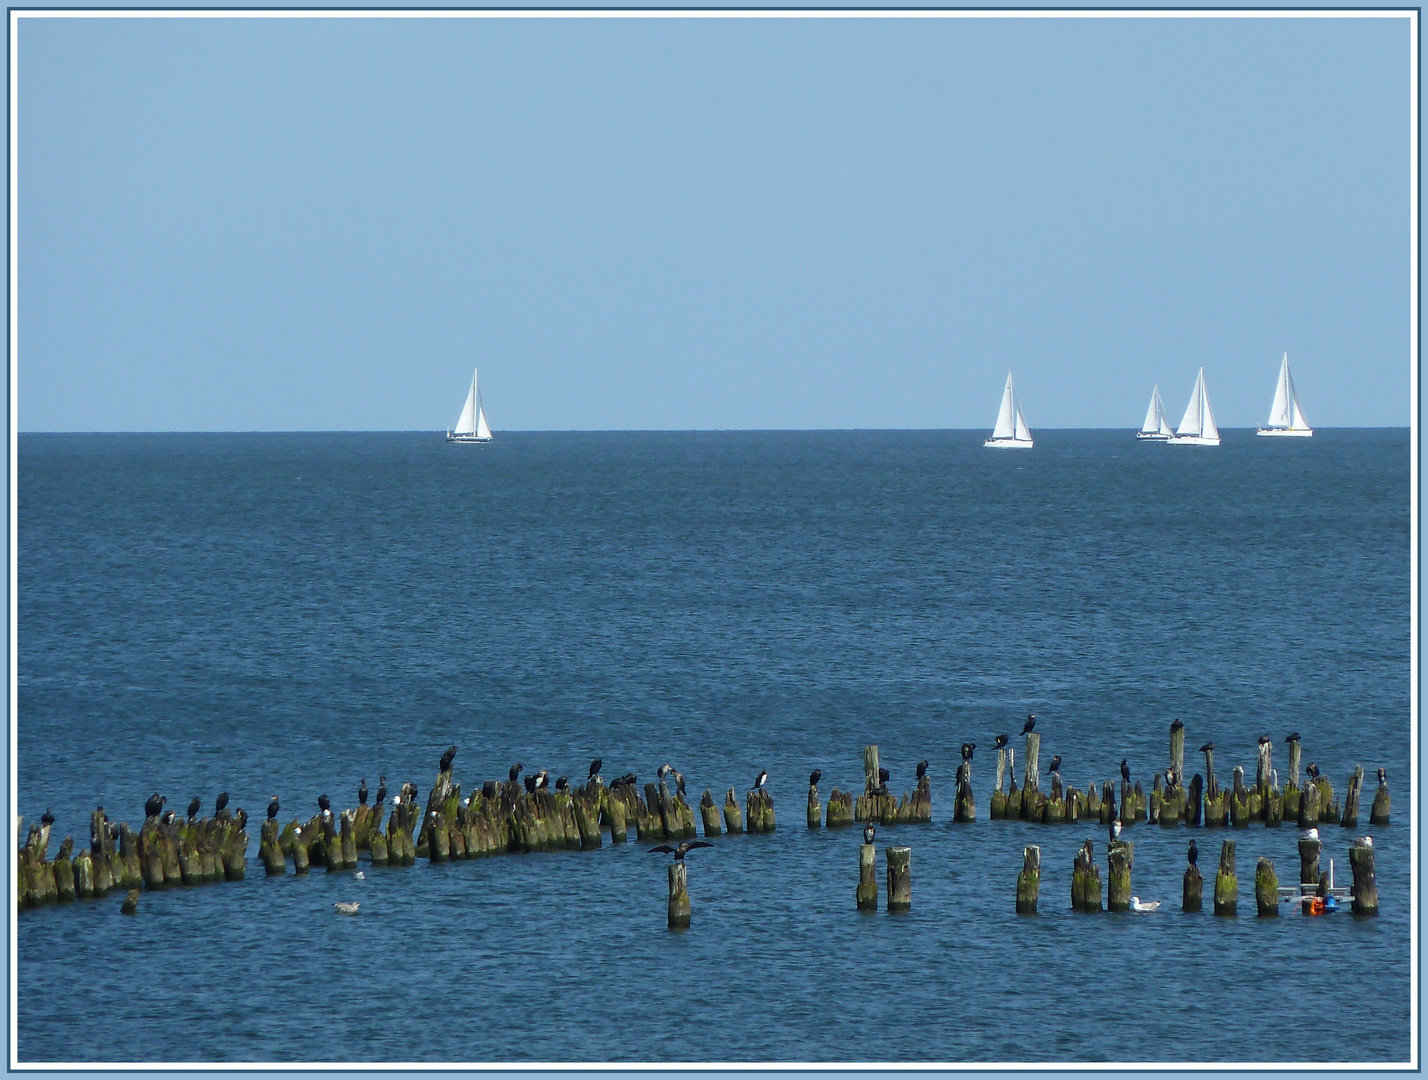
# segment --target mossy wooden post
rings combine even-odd
[[[744,831],[742,814],[735,798],[735,789],[731,787],[727,790],[725,804],[723,810],[726,831],[731,834],[742,834]]]
[[[1085,811],[1084,816],[1089,820],[1105,823],[1102,819],[1102,802],[1100,794],[1094,781],[1089,781],[1087,787]]]
[[[1137,821],[1143,821],[1147,820],[1147,800],[1140,781],[1136,781],[1133,787],[1135,802],[1135,808],[1134,819]]]
[[[830,828],[850,825],[854,823],[855,817],[854,799],[851,792],[845,792],[835,788],[831,792],[826,813],[826,827]]]
[[[1379,912],[1374,863],[1374,853],[1371,838],[1365,837],[1355,841],[1349,850],[1349,859],[1353,877],[1351,910],[1355,916],[1377,916]]]
[[[875,870],[876,851],[874,845],[866,843],[860,846],[859,861],[859,882],[856,892],[857,909],[861,911],[876,911],[878,900],[878,887]]]
[[[139,898],[139,889],[130,889],[121,905],[121,913],[126,914],[136,914]]]
[[[611,794],[606,801],[606,817],[609,825],[612,844],[627,843],[628,826],[627,821],[627,805],[624,800]]]
[[[1100,912],[1102,908],[1100,874],[1094,860],[1094,843],[1088,838],[1079,850],[1073,862],[1072,889],[1072,910],[1090,912]]]
[[[1258,917],[1277,917],[1279,913],[1278,880],[1272,861],[1262,856],[1257,859],[1255,879],[1255,889],[1257,913]]]
[[[1206,759],[1206,772],[1205,793],[1208,798],[1213,799],[1218,797],[1220,790],[1214,773],[1214,752],[1212,747],[1203,751]]]
[[[700,805],[704,834],[707,838],[721,835],[720,816],[710,789],[706,789],[700,801]]]
[[[957,790],[954,809],[954,821],[966,823],[974,822],[976,818],[975,802],[971,782],[971,761],[963,761],[958,768],[957,777]]]
[[[389,864],[389,849],[386,836],[375,829],[368,834],[368,847],[372,866],[385,866]],[[298,845],[294,850],[295,856],[301,845]],[[306,860],[304,856],[303,869],[306,869]],[[295,870],[297,869],[295,857]]]
[[[128,888],[143,887],[144,881],[139,855],[137,837],[127,823],[120,823],[120,837],[119,858],[123,868],[123,883]],[[213,874],[213,880],[217,880],[218,874]]]
[[[1327,776],[1321,774],[1314,783],[1318,789],[1319,803],[1319,819],[1324,822],[1336,823],[1339,819],[1339,808],[1335,799],[1332,785]]]
[[[1301,755],[1300,740],[1294,739],[1288,742],[1288,756],[1289,760],[1286,785],[1283,794],[1283,815],[1292,820],[1297,820],[1302,796],[1300,785],[1300,765]]]
[[[1243,782],[1244,772],[1242,767],[1236,766],[1233,772],[1233,784],[1231,790],[1230,810],[1232,827],[1238,828],[1247,827],[1250,820],[1249,804],[1250,792]]]
[[[260,841],[259,854],[268,876],[278,876],[286,873],[286,861],[278,841],[278,823],[274,820],[266,820],[260,829]]]
[[[1218,871],[1215,884],[1214,913],[1220,916],[1235,916],[1237,912],[1238,887],[1235,864],[1235,840],[1225,840],[1222,844]]]
[[[1153,824],[1159,824],[1161,817],[1161,810],[1164,803],[1164,791],[1162,785],[1162,776],[1157,772],[1154,778],[1150,800],[1149,821]]]
[[[1114,782],[1108,781],[1103,784],[1101,796],[1101,807],[1099,817],[1101,825],[1109,825],[1116,817],[1116,804]]]
[[[1016,914],[1036,914],[1039,895],[1040,865],[1040,846],[1032,845],[1024,848],[1024,865],[1017,878],[1016,893]]]
[[[686,867],[682,860],[671,861],[668,870],[668,926],[672,929],[684,929],[690,927],[691,908],[687,885]]]
[[[888,898],[888,912],[907,912],[911,907],[910,893],[910,848],[905,846],[887,848],[886,867]]]
[[[1390,825],[1391,800],[1386,778],[1386,772],[1381,769],[1378,787],[1372,806],[1370,816],[1370,825],[1375,826],[1385,826]]]
[[[1172,786],[1179,787],[1183,785],[1185,730],[1183,725],[1171,725],[1169,736],[1170,765],[1173,781]]]
[[[1184,819],[1187,825],[1193,827],[1201,827],[1203,820],[1203,777],[1197,772],[1193,777],[1188,788]]]
[[[76,895],[81,899],[89,899],[94,895],[93,872],[93,862],[91,852],[87,850],[81,850],[80,854],[74,857],[72,864]]]
[[[1301,864],[1299,880],[1301,885],[1316,885],[1319,879],[1319,859],[1321,851],[1321,840],[1307,837],[1298,840],[1298,848]]]
[[[340,829],[340,847],[344,868],[349,869],[356,869],[358,862],[354,825],[354,815],[351,809],[342,811]]]
[[[822,807],[816,785],[810,784],[807,803],[807,824],[809,829],[819,829],[822,825]]]
[[[1307,784],[1302,793],[1298,818],[1299,828],[1306,829],[1317,826],[1319,818],[1319,788],[1311,782]]]
[[[1266,741],[1258,743],[1255,789],[1263,795],[1269,791],[1272,766],[1272,751],[1273,745],[1271,741]]]
[[[1347,785],[1341,822],[1342,826],[1346,828],[1357,828],[1358,822],[1361,790],[1364,776],[1364,771],[1362,765],[1357,765]]]
[[[1039,788],[1039,755],[1040,733],[1032,732],[1026,736],[1026,757],[1024,763],[1024,779],[1021,791],[1020,817],[1024,820],[1040,820],[1042,809]]]
[[[1004,789],[1007,749],[1003,747],[997,750],[996,781],[994,790],[989,801],[989,815],[992,820],[1002,820],[1005,816],[1006,798]]]
[[[1111,842],[1108,846],[1108,866],[1107,907],[1112,912],[1124,912],[1129,910],[1132,884],[1133,854],[1133,846],[1129,841],[1119,840]]]
[[[1182,897],[1182,911],[1192,913],[1197,913],[1203,911],[1203,877],[1196,864],[1188,864],[1183,876]]]
[[[76,895],[72,863],[70,858],[73,845],[73,837],[66,837],[62,843],[53,865],[56,887],[56,899],[62,902],[74,901]]]
[[[747,832],[772,832],[775,828],[774,808],[771,797],[766,790],[754,789],[747,794]]]
[[[865,792],[869,793],[880,784],[879,771],[880,767],[878,746],[874,744],[865,745],[864,754],[865,784]]]

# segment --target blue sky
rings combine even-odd
[[[1155,382],[1177,421],[1201,364],[1221,426],[1252,426],[1266,419],[1281,354],[1288,350],[1308,419],[1319,427],[1409,422],[1409,26],[1403,19],[586,19],[22,20],[19,36],[20,425],[22,430],[439,430],[454,424],[474,364],[495,429],[990,427],[1010,368],[1031,427],[1136,427]]]

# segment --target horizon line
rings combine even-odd
[[[686,434],[880,432],[961,432],[986,434],[986,427],[966,428],[943,427],[827,428],[803,427],[793,428],[752,427],[748,428],[552,428],[498,429],[503,434],[548,434],[653,433]],[[302,429],[246,428],[242,429],[135,429],[93,430],[67,429],[17,430],[15,435],[197,435],[282,434],[292,435],[347,434],[446,434],[451,429]],[[1140,428],[1112,426],[1038,426],[1033,432],[1139,432]],[[1367,431],[1413,430],[1411,423],[1398,425],[1316,425],[1312,431]],[[1220,432],[1248,432],[1260,430],[1259,426],[1231,427],[1220,425]]]

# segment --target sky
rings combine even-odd
[[[1155,383],[1177,423],[1201,365],[1219,425],[1246,428],[1266,421],[1282,354],[1288,352],[1307,419],[1317,427],[1407,425],[1410,417],[1410,38],[1406,19],[580,19],[21,19],[19,34],[19,414],[21,431],[442,430],[455,424],[475,366],[493,429],[991,428],[1009,369],[1030,427],[1138,427]]]

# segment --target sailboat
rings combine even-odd
[[[1140,440],[1164,442],[1174,437],[1174,431],[1170,426],[1156,385],[1153,389],[1152,396],[1143,425],[1136,437]]]
[[[1198,374],[1187,409],[1173,438],[1168,441],[1168,445],[1203,446],[1219,446],[1221,441],[1213,415],[1205,386],[1203,366]]]
[[[990,438],[984,441],[985,447],[1014,448],[1032,448],[1033,440],[1022,414],[1014,388],[1011,373],[1009,372],[1000,409],[994,430]]]
[[[486,419],[478,387],[477,370],[473,368],[473,377],[470,389],[455,429],[447,431],[446,442],[473,443],[484,443],[492,440],[492,434]]]
[[[1303,415],[1289,368],[1286,351],[1283,359],[1267,426],[1256,431],[1259,436],[1310,437],[1313,433]]]

